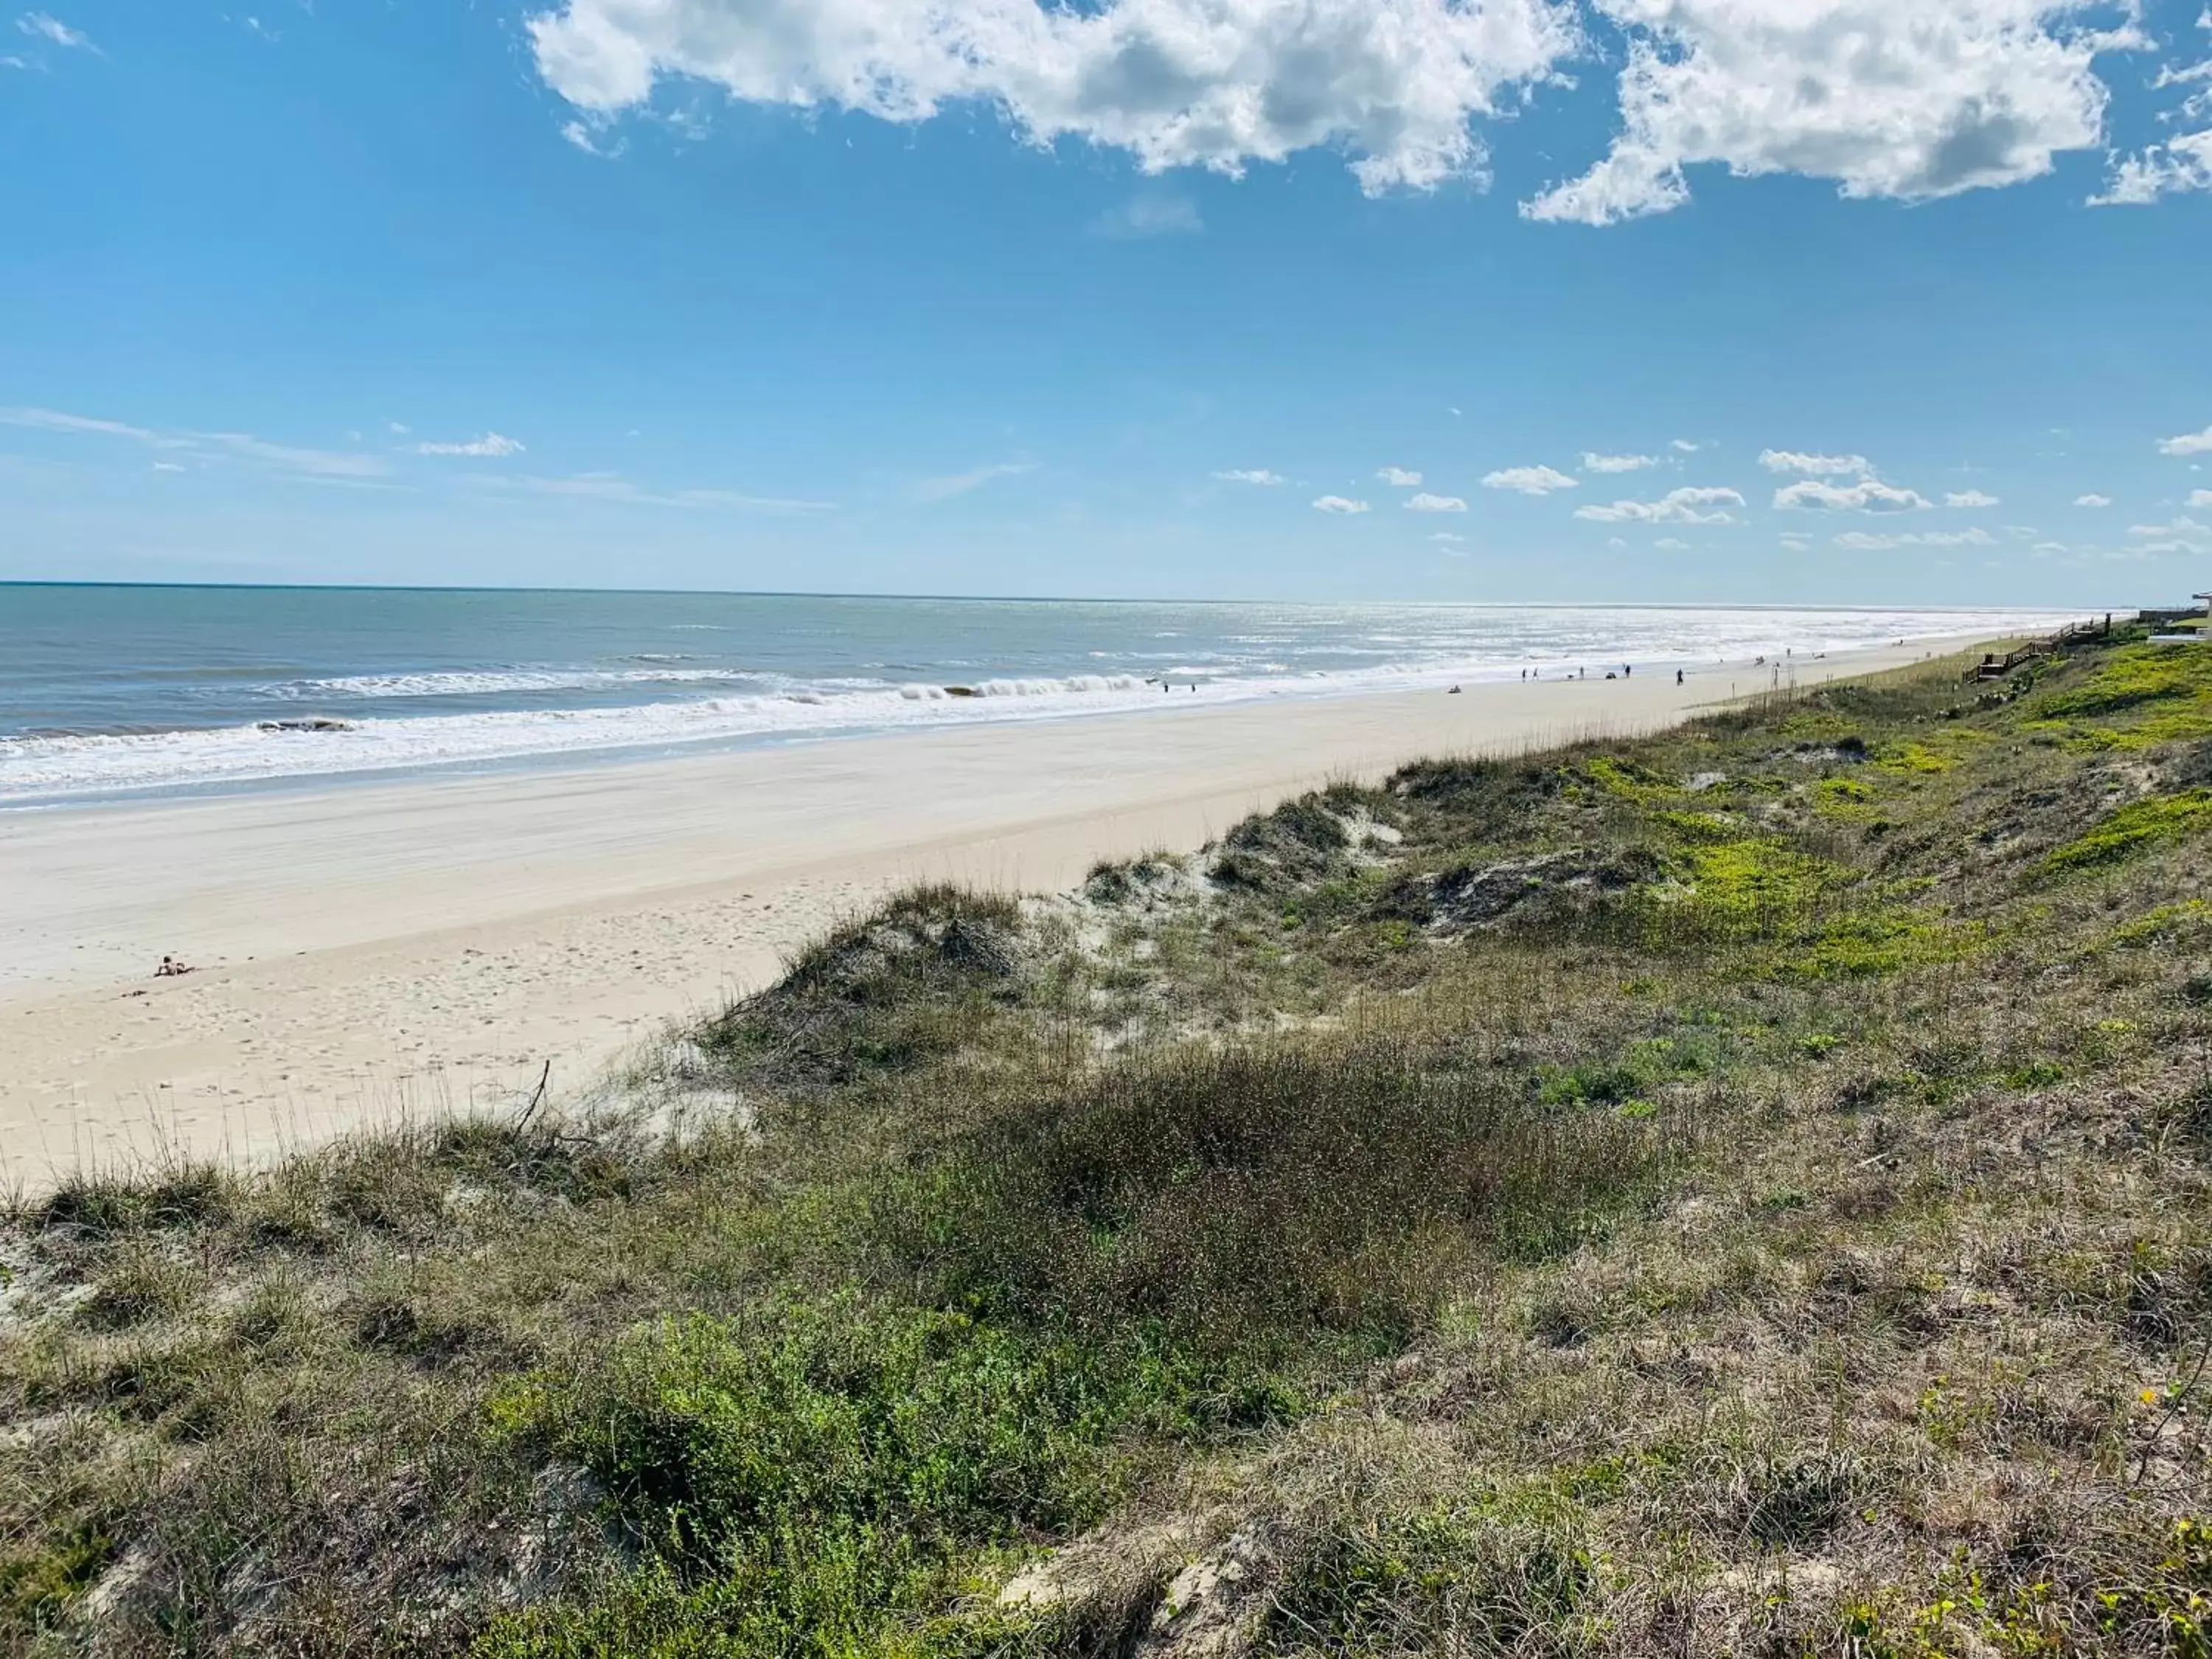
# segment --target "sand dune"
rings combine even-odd
[[[1765,683],[1767,672],[1741,665],[1709,669],[1678,690],[1669,675],[1235,706],[816,743],[659,761],[0,815],[0,1165],[34,1186],[65,1168],[167,1147],[196,1154],[255,1157],[392,1115],[504,1103],[553,1061],[556,1087],[577,1085],[665,1021],[762,982],[795,945],[892,886],[927,877],[1048,891],[1075,884],[1095,860],[1200,844],[1255,808],[1339,776],[1372,777],[1410,758],[1650,728]],[[1922,659],[1925,643],[1796,665],[1800,683]],[[149,976],[165,952],[196,964],[182,979]]]

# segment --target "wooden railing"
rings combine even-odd
[[[2075,641],[2108,635],[2112,622],[2109,614],[2100,621],[2094,619],[2070,625],[2043,638],[2030,641],[2003,654],[1986,653],[1981,662],[1968,669],[1962,677],[1967,684],[2001,678],[2022,663],[2052,654]]]

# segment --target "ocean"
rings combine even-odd
[[[613,592],[0,585],[0,808],[426,771],[520,766],[994,721],[1048,719],[1276,697],[1338,696],[1630,664],[1655,673],[1762,654],[1835,653],[1905,638],[2039,627],[2051,613],[1978,611],[1051,601]]]

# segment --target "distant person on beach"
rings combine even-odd
[[[1678,667],[1676,673],[1676,684],[1678,687],[1684,684],[1684,672]]]
[[[159,977],[178,976],[194,971],[191,966],[181,960],[165,954],[155,975]]]

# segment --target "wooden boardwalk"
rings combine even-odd
[[[2100,622],[2094,619],[2072,624],[2049,635],[2027,642],[2005,653],[1985,653],[1981,662],[1966,671],[1962,678],[1968,684],[2002,678],[2021,663],[2051,655],[2074,641],[2108,635],[2112,624],[2109,612]]]

